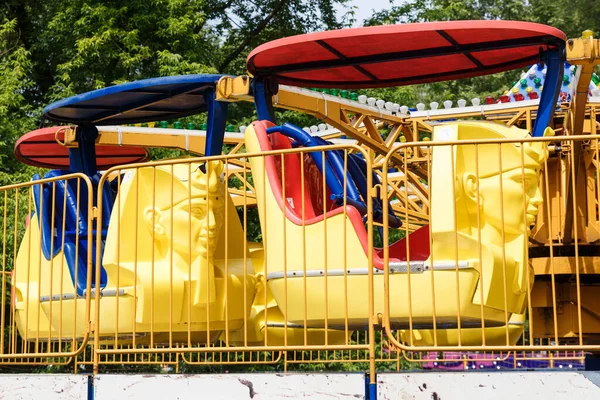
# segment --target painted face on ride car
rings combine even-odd
[[[223,195],[219,193],[204,192],[204,196],[196,197],[189,201],[184,201],[178,204],[170,210],[163,212],[166,239],[173,250],[184,257],[189,254],[193,260],[198,256],[206,258],[212,257],[217,244],[218,236],[223,218],[223,212],[225,204]]]
[[[482,218],[501,232],[503,231],[508,234],[522,234],[529,231],[530,226],[534,224],[538,213],[538,207],[543,201],[539,187],[539,171],[532,168],[517,168],[492,177],[480,178],[479,187],[482,206]]]
[[[154,230],[153,237],[164,255],[170,252],[177,253],[184,261],[193,260],[199,256],[206,258],[211,258],[216,248],[226,202],[224,184],[221,176],[222,166],[220,162],[207,163],[208,168],[206,174],[199,167],[193,169],[187,165],[178,165],[154,172],[155,187],[154,200],[155,207],[146,209],[145,217],[149,227]]]

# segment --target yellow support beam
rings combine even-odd
[[[576,92],[570,104],[570,110],[573,116],[572,125],[569,133],[575,135],[582,134],[583,126],[583,122],[585,118],[588,92],[590,83],[595,66],[600,63],[600,40],[594,39],[592,31],[584,31],[581,38],[575,39],[570,39],[567,43],[567,60],[570,64],[577,65],[577,71],[576,75],[577,85]]]
[[[119,126],[98,126],[98,137],[95,144],[100,145],[136,146],[177,149],[200,155],[204,153],[206,138],[206,132],[198,130],[174,129]],[[64,140],[60,143],[66,147],[77,147],[77,143],[74,126],[65,129]],[[239,133],[234,133],[226,132],[224,140],[224,144],[238,144],[243,143],[243,135]]]
[[[367,106],[362,107],[359,103],[355,105],[349,102],[343,104],[336,99],[338,98],[329,99],[329,95],[316,96],[300,93],[295,90],[290,90],[285,87],[280,87],[279,93],[274,98],[274,106],[302,112],[316,117],[320,119],[345,133],[362,144],[380,154],[385,154],[390,150],[381,139],[378,140],[367,134],[364,134],[347,121],[347,114],[365,115],[363,123],[367,121],[368,117],[377,118],[383,118],[383,113],[372,110]],[[397,123],[402,123],[402,118],[394,116],[390,114],[385,114],[385,119]]]
[[[369,118],[384,120],[393,124],[402,124],[404,118],[374,107],[351,101],[345,101],[337,97],[311,91],[304,89],[280,85],[278,93],[273,98],[273,106],[293,110],[312,115],[338,129],[369,148],[380,154],[386,154],[389,150],[381,138],[373,138],[372,126],[367,126],[367,135],[348,119],[348,114],[363,117],[364,124],[373,125],[366,122]],[[253,101],[250,86],[250,80],[246,75],[236,77],[222,77],[217,84],[216,100],[221,101]]]
[[[251,79],[246,75],[235,77],[223,77],[217,82],[216,91],[216,101],[235,102],[240,101],[240,100],[253,102],[253,97],[251,94],[250,85]]]
[[[586,114],[589,86],[595,66],[600,63],[600,41],[593,38],[593,32],[588,30],[583,32],[582,37],[577,39],[569,39],[567,43],[566,52],[567,61],[571,64],[577,65],[577,70],[575,78],[577,82],[576,90],[569,107],[570,112],[566,121],[566,125],[567,133],[571,135],[579,135],[583,133],[584,122]],[[565,243],[571,243],[573,234],[573,192],[569,190],[567,200],[567,209],[565,213],[564,237],[563,239]],[[577,182],[582,159],[581,154],[581,143],[577,142],[573,149],[573,159],[575,163],[573,177],[575,182]],[[567,188],[571,183],[571,175],[567,174]]]

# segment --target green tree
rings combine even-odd
[[[245,73],[245,60],[251,49],[268,40],[323,29],[336,29],[351,23],[351,12],[345,18],[338,18],[335,10],[338,5],[348,8],[346,0],[256,0],[251,2],[235,0],[53,0],[42,2],[27,0],[7,0],[0,10],[0,75],[2,82],[0,89],[0,155],[3,169],[19,167],[9,155],[16,138],[42,124],[41,109],[50,102],[76,94],[122,82],[166,75],[221,72],[239,74]],[[247,123],[253,117],[252,105],[233,105],[231,115],[234,122]]]
[[[530,7],[532,20],[538,22],[553,26],[565,32],[569,38],[579,37],[584,30],[592,30],[596,37],[600,37],[600,9],[596,0],[580,0],[560,1],[554,2],[546,0],[530,0]]]
[[[389,9],[378,12],[363,22],[368,26],[386,24],[462,20],[491,20],[498,19],[536,22],[550,25],[562,30],[570,37],[579,37],[583,30],[590,29],[600,35],[600,10],[593,0],[554,1],[548,0],[412,0],[405,2],[393,2]],[[408,97],[415,102],[405,104],[414,106],[417,101],[428,103],[432,101],[455,100],[462,98],[468,100],[474,97],[484,98],[490,95],[497,96],[509,88],[514,80],[519,76],[520,71],[513,71],[487,76],[422,85],[415,89],[418,98]],[[389,91],[404,93],[411,90],[410,86],[382,91],[372,91],[373,95],[388,99]]]
[[[31,53],[33,65],[31,77],[36,85],[32,93],[44,103],[88,90],[104,87],[116,83],[150,77],[179,74],[220,72],[243,73],[247,54],[253,47],[272,39],[322,29],[342,28],[343,22],[336,18],[335,4],[344,4],[349,0],[258,0],[251,2],[236,0],[126,0],[57,0],[42,2],[26,0],[7,3],[4,16],[15,20],[23,47]]]
[[[34,86],[29,76],[32,70],[32,65],[29,52],[20,42],[20,36],[17,27],[17,20],[12,20],[5,20],[0,23],[0,82],[3,82],[0,86],[0,184],[11,183],[15,181],[15,173],[21,168],[12,155],[12,149],[17,136],[17,132],[26,132],[36,126],[35,116],[40,117],[33,106],[27,103],[26,92]]]

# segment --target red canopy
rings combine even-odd
[[[15,146],[15,156],[19,161],[29,165],[52,169],[69,169],[69,153],[67,148],[58,144],[55,138],[57,131],[60,140],[62,140],[64,127],[57,126],[35,130],[28,133],[19,138]],[[96,146],[96,158],[98,170],[105,170],[113,166],[145,161],[148,157],[147,151],[141,147]]]
[[[483,75],[514,69],[539,62],[540,49],[554,48],[564,45],[566,38],[564,33],[552,27],[533,23],[508,21],[452,21],[445,22],[393,25],[348,29],[307,34],[275,40],[262,45],[253,50],[248,57],[247,68],[255,77],[275,76],[279,83],[310,87],[358,88],[396,86],[457,79]]]

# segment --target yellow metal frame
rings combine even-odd
[[[384,298],[385,298],[385,310],[383,314],[383,325],[392,345],[403,351],[475,351],[479,350],[490,351],[554,351],[560,350],[567,351],[585,350],[596,351],[600,350],[600,345],[587,345],[583,343],[583,334],[578,334],[577,339],[578,343],[573,345],[569,344],[560,344],[558,338],[554,345],[530,345],[508,346],[489,345],[477,346],[466,346],[460,344],[460,330],[458,335],[459,344],[455,346],[412,346],[401,342],[394,336],[389,319],[390,306],[389,299],[389,292],[390,288],[389,281],[389,252],[384,248],[385,267],[384,274],[386,281]],[[541,142],[548,143],[560,141],[579,142],[600,139],[600,136],[578,135],[580,136],[531,138],[517,140],[511,139],[450,141],[438,141],[427,143],[428,147],[448,146],[493,144],[514,143],[526,143]],[[579,272],[580,268],[579,259],[576,254],[575,261],[575,272],[577,279],[577,304],[580,305],[580,288]],[[414,143],[404,143],[396,146],[390,152],[402,150],[415,145]],[[582,317],[581,308],[579,305],[577,316],[579,323],[579,332],[582,332]],[[387,204],[384,202],[384,226],[387,226]],[[530,343],[533,343],[533,327],[530,320]],[[388,231],[384,229],[384,243],[389,241]],[[382,184],[385,188],[388,183],[385,173]],[[531,301],[528,301],[528,311],[531,316],[532,310]],[[528,297],[531,298],[531,290],[528,288]],[[391,161],[390,153],[385,161]],[[550,271],[553,279],[555,271]],[[412,336],[412,326],[409,330]],[[554,245],[550,244],[550,249]],[[556,313],[556,304],[554,308]],[[506,325],[508,334],[508,325]]]
[[[117,346],[110,348],[101,344],[99,335],[94,335],[94,370],[97,371],[99,365],[103,363],[102,357],[110,355],[116,356],[121,354],[142,355],[173,353],[219,353],[259,351],[297,351],[320,350],[368,350],[374,346],[374,342],[352,345],[287,345],[285,341],[283,345],[244,346],[228,347],[226,338],[224,347],[204,347],[180,346],[176,347],[168,346],[155,347],[151,344],[148,348],[121,348]],[[108,177],[121,170],[128,170],[140,168],[167,166],[183,162],[187,164],[207,162],[217,160],[227,163],[231,161],[238,161],[240,154],[186,159],[184,160],[172,160],[133,164],[122,167],[113,167],[104,174],[99,184],[99,191]],[[290,149],[256,153],[247,153],[242,156],[248,159],[255,157],[263,158],[270,156],[281,156],[285,154],[301,154],[306,153],[306,149]],[[323,146],[311,148],[311,151],[338,150],[365,152],[360,147],[352,145],[337,145],[333,146]],[[96,320],[99,320],[100,310],[100,302],[95,300],[95,310]],[[99,203],[96,215],[102,216],[102,204]],[[374,294],[370,291],[369,295],[371,299],[369,307],[373,308],[372,298]],[[369,229],[369,242],[372,247],[372,231]],[[96,253],[96,262],[100,263],[100,254]],[[97,270],[96,280],[100,278],[100,269]],[[371,326],[370,331],[374,335],[374,326]],[[370,200],[368,206],[369,211],[372,205]],[[97,237],[97,247],[101,239]],[[368,226],[372,226],[372,222],[368,222]],[[288,329],[284,329],[285,336]]]
[[[36,364],[42,363],[67,364],[69,358],[76,357],[84,351],[87,345],[92,327],[90,322],[91,292],[92,275],[88,274],[86,286],[87,288],[84,303],[84,323],[86,327],[82,337],[74,337],[70,340],[65,340],[65,345],[70,344],[76,350],[60,351],[51,350],[63,346],[63,340],[56,343],[51,334],[47,337],[40,337],[40,331],[39,327],[41,310],[36,310],[38,328],[35,339],[30,337],[29,341],[34,340],[34,352],[28,352],[31,344],[27,341],[22,341],[22,348],[20,352],[16,346],[17,324],[19,318],[26,332],[30,317],[28,309],[32,306],[28,295],[23,316],[17,316],[16,310],[12,309],[10,319],[11,323],[9,340],[13,341],[12,352],[4,355],[4,334],[0,340],[0,362],[7,364],[21,364],[25,363]],[[8,196],[8,192],[15,190],[15,221],[13,261],[16,263],[17,257],[17,219],[19,215],[19,189],[27,189],[29,193],[27,215],[32,215],[32,186],[50,183],[54,187],[58,182],[76,179],[84,184],[78,184],[81,190],[87,191],[88,226],[90,226],[95,210],[92,206],[92,185],[90,179],[83,174],[75,173],[58,177],[41,179],[30,182],[5,186],[0,189],[0,193],[4,192],[4,202],[3,207],[4,211],[3,234],[2,307],[1,327],[5,328],[6,320],[4,312],[4,302],[6,298],[6,278],[8,271],[6,271],[6,223]],[[91,270],[92,255],[90,250],[87,254],[87,267]],[[31,240],[31,229],[36,226],[33,220],[25,234]],[[38,275],[41,280],[41,249],[40,251],[40,260],[38,264]],[[92,233],[89,229],[87,237],[88,244],[92,239]],[[54,222],[55,210],[52,209],[52,225]],[[49,351],[42,351],[45,342]],[[53,301],[51,295],[49,302],[51,310]],[[64,237],[60,248],[64,250]],[[40,209],[43,205],[43,200],[40,200]],[[51,240],[51,247],[53,246],[54,236]],[[59,317],[62,325],[62,313]],[[39,301],[32,305],[37,307]],[[54,224],[50,229],[54,231]],[[27,269],[32,268],[29,263]],[[58,300],[62,305],[62,299]],[[17,268],[16,264],[12,268]]]
[[[430,177],[431,151],[433,147],[446,146],[542,142],[550,144],[559,161],[554,165],[545,160],[543,169],[546,201],[542,206],[547,219],[559,213],[560,226],[546,220],[546,231],[534,231],[533,241],[547,235],[548,241],[538,243],[549,248],[550,257],[532,259],[535,274],[551,277],[543,289],[551,292],[551,302],[533,289],[527,290],[529,316],[538,308],[552,308],[554,324],[544,338],[554,339],[554,344],[531,344],[539,337],[531,318],[528,344],[516,345],[463,345],[459,324],[457,346],[438,345],[434,323],[434,345],[416,346],[400,341],[390,321],[390,287],[389,248],[384,246],[384,310],[375,310],[373,270],[368,272],[369,320],[364,342],[341,345],[289,345],[287,338],[288,325],[284,330],[284,344],[251,346],[246,339],[243,346],[231,347],[228,330],[224,335],[224,345],[206,347],[159,345],[152,342],[146,347],[119,343],[115,338],[114,347],[102,343],[98,330],[100,311],[99,290],[94,293],[94,311],[92,315],[90,290],[86,291],[86,333],[76,350],[39,352],[17,351],[0,355],[0,362],[24,364],[52,358],[66,364],[73,358],[84,357],[80,365],[92,364],[96,373],[100,364],[140,363],[139,357],[164,355],[151,363],[160,364],[177,363],[179,359],[191,364],[225,363],[221,355],[268,352],[279,354],[274,363],[283,359],[285,364],[312,362],[369,362],[371,377],[375,376],[376,362],[420,361],[407,354],[425,351],[562,351],[579,350],[600,351],[600,345],[585,344],[584,315],[600,322],[599,304],[583,304],[581,274],[599,274],[600,260],[579,257],[578,246],[568,264],[554,256],[554,246],[572,243],[590,243],[600,239],[600,222],[595,218],[600,190],[600,163],[598,125],[595,120],[600,112],[600,103],[587,103],[587,90],[594,67],[600,62],[600,41],[586,31],[581,38],[567,41],[567,60],[578,67],[578,82],[573,101],[556,115],[563,136],[552,138],[418,142],[418,130],[432,131],[434,125],[447,118],[478,119],[500,122],[507,126],[521,125],[531,131],[537,106],[521,106],[517,103],[486,108],[484,113],[467,109],[440,110],[412,116],[396,115],[384,110],[309,90],[282,86],[272,100],[275,106],[307,113],[324,121],[356,140],[361,145],[339,145],[311,148],[311,153],[338,150],[363,154],[369,170],[377,170],[383,181],[380,188],[372,188],[372,175],[367,173],[368,189],[382,189],[384,212],[383,228],[388,228],[388,200],[398,199],[392,207],[395,213],[403,215],[407,234],[429,223],[431,210],[429,187],[420,180]],[[133,127],[103,127],[96,144],[176,148],[200,155],[204,149],[205,137],[185,130],[162,131],[165,135],[157,135],[156,129]],[[226,162],[226,178],[234,176],[242,181],[243,189],[230,189],[229,193],[235,195],[234,205],[245,208],[258,205],[254,186],[248,181],[249,158],[282,157],[287,154],[305,154],[307,149],[296,149],[240,154],[244,141],[236,133],[224,141],[235,146],[230,155],[187,159],[185,164],[218,160]],[[577,326],[559,335],[557,311],[563,300],[557,293],[556,275],[575,275],[574,299],[567,299],[576,314]],[[224,77],[217,83],[217,99],[221,101],[252,101],[249,77]],[[6,238],[7,192],[66,179],[83,179],[87,187],[89,200],[93,197],[90,179],[80,174],[59,177],[4,187],[4,223],[3,234]],[[396,351],[396,358],[376,357],[376,346],[385,346],[375,340],[375,325],[383,326],[390,347]],[[101,178],[100,189],[114,172],[126,169],[170,166],[182,160],[170,160],[113,167]],[[373,249],[373,205],[370,195],[367,201],[368,248]],[[88,200],[88,226],[102,219],[102,202],[95,209]],[[566,194],[554,202],[548,184],[555,178]],[[2,291],[4,300],[9,276],[6,270],[6,242],[4,238],[2,281]],[[66,127],[62,145],[72,147],[76,145],[74,129]],[[337,352],[364,352],[354,360],[337,359]],[[219,355],[219,361],[195,362],[192,355]],[[311,355],[304,360],[305,351],[334,352],[332,358]],[[386,172],[388,166],[397,166],[403,173],[395,177]],[[385,140],[378,134],[383,123],[391,132]],[[383,241],[389,243],[389,230],[383,229]],[[85,351],[91,347],[93,360],[85,359]],[[367,254],[369,265],[373,265],[373,251]],[[165,354],[175,355],[176,361],[163,359]],[[87,266],[91,269],[92,254],[88,254]],[[95,264],[100,266],[101,258],[97,251]],[[586,210],[583,218],[576,213],[582,208]],[[100,281],[100,269],[96,268],[96,281]],[[397,143],[402,134],[408,143]],[[97,248],[101,247],[101,237],[96,237]],[[1,317],[3,326],[6,319],[3,307]],[[509,330],[507,317],[505,327],[508,338]],[[91,273],[86,284],[91,288]],[[411,337],[413,329],[411,324],[408,330]],[[89,230],[88,241],[93,240]]]
[[[389,318],[389,281],[387,281],[382,294],[386,300],[383,312],[374,309],[374,300],[370,301],[371,317],[369,323],[370,328],[366,334],[368,339],[363,343],[341,345],[297,346],[288,344],[256,346],[228,346],[216,347],[169,346],[159,345],[136,347],[116,342],[114,346],[103,343],[99,335],[95,335],[99,313],[100,302],[95,294],[94,323],[89,327],[88,338],[93,334],[93,361],[79,360],[78,365],[94,364],[96,372],[101,364],[109,364],[151,362],[140,357],[158,357],[151,363],[156,364],[176,363],[159,355],[178,354],[184,362],[204,364],[216,363],[231,357],[211,356],[209,361],[197,361],[190,354],[200,354],[204,356],[212,354],[254,352],[288,352],[282,356],[285,364],[291,364],[309,362],[368,362],[374,366],[378,363],[390,362],[399,364],[402,358],[410,362],[419,360],[405,356],[405,352],[468,350],[501,351],[598,350],[600,346],[583,344],[580,334],[576,339],[580,342],[575,344],[532,345],[500,346],[485,344],[481,346],[411,346],[397,340],[397,332],[392,330]],[[391,152],[402,154],[409,154],[409,148],[416,146],[425,147],[424,152],[429,159],[432,147],[462,145],[514,143],[514,138],[504,140],[476,140],[447,142],[406,143],[395,146],[383,161],[383,165],[391,159]],[[100,187],[119,170],[143,167],[169,166],[178,163],[198,163],[211,160],[235,161],[239,163],[240,154],[233,155],[134,164],[114,168],[104,174]],[[581,135],[549,138],[523,139],[518,143],[537,142],[556,143],[560,142],[583,141],[594,143],[600,136]],[[390,354],[377,356],[376,348],[385,345],[374,340],[375,327],[380,324],[384,327],[388,343],[394,351]],[[271,156],[280,157],[284,154],[307,153],[306,149],[291,149],[257,153],[244,154],[242,162],[247,163],[245,159],[253,157],[263,158]],[[23,358],[58,357],[75,356],[81,353],[85,347],[85,341],[78,350],[70,353],[50,352],[42,354],[23,353],[17,356]],[[362,152],[368,161],[368,153],[363,149],[355,145],[337,145],[314,148],[310,152],[341,149],[345,151]],[[387,173],[382,173],[382,187],[389,187],[388,192],[382,190],[382,195],[387,196],[397,190],[392,187],[392,182],[396,182],[396,187],[407,180],[402,177],[389,178]],[[100,220],[102,213],[102,206],[100,202],[97,209],[90,208],[90,224],[94,219]],[[16,188],[29,187],[34,184],[55,181],[61,178],[46,180],[6,187],[4,191]],[[302,352],[311,351],[334,352],[330,355],[322,354],[304,356]],[[369,281],[370,291],[369,296],[373,296],[373,273],[371,272]],[[369,228],[369,247],[373,245],[372,232]],[[15,359],[14,354],[2,356],[5,360]],[[242,168],[241,176],[247,182],[246,170]],[[408,221],[411,217],[406,208],[403,215]],[[534,303],[530,301],[528,307],[531,314]],[[389,239],[386,229],[384,231],[384,242]],[[385,276],[389,279],[389,268],[385,268]],[[403,167],[407,174],[409,166],[406,162]],[[413,229],[410,224],[404,228],[409,232]],[[374,226],[370,217],[366,226]],[[581,264],[577,264],[574,273],[578,272]],[[68,177],[85,178],[77,174]],[[535,337],[530,330],[530,341]],[[96,279],[100,278],[98,268]],[[369,263],[373,262],[371,253]],[[585,307],[578,309],[585,311]],[[581,310],[579,316],[581,322]]]

